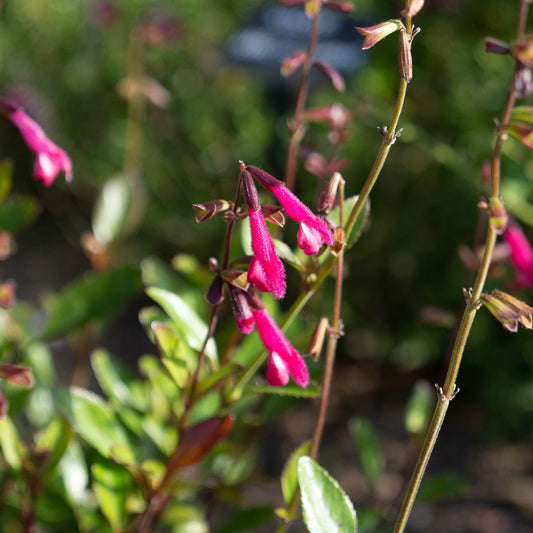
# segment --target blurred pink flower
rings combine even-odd
[[[330,245],[334,245],[334,239],[332,231],[326,223],[316,215],[291,192],[283,183],[257,167],[247,166],[246,169],[266,188],[276,197],[285,210],[287,215],[301,225],[297,235],[298,244],[305,254],[310,255],[317,254],[323,243]]]
[[[42,181],[45,186],[49,186],[53,183],[59,172],[64,172],[66,181],[71,181],[72,177],[72,166],[71,161],[67,154],[47,137],[42,128],[23,111],[5,102],[2,102],[2,107],[6,112],[8,117],[19,130],[30,150],[36,154],[36,159],[34,164],[33,173],[34,178]]]
[[[271,292],[275,298],[280,299],[284,297],[286,290],[285,273],[283,265],[277,254],[271,237],[262,214],[257,191],[250,174],[245,170],[241,172],[243,182],[244,194],[248,210],[251,232],[251,244],[254,255],[248,270],[248,282],[252,284],[259,290],[263,292]]]
[[[258,310],[253,306],[252,311],[259,335],[264,345],[270,354],[267,372],[267,381],[270,386],[279,386],[286,385],[289,380],[289,376],[292,376],[295,382],[301,387],[307,387],[309,383],[309,374],[305,363],[301,356],[284,335],[274,320],[264,308]]]
[[[511,256],[511,260],[515,268],[517,274],[517,278],[515,284],[515,288],[522,288],[528,286],[533,288],[533,250],[521,228],[516,222],[510,221],[508,227],[503,234],[503,236],[510,249]]]

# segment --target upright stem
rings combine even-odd
[[[445,417],[449,403],[457,392],[456,381],[465,348],[477,310],[477,303],[483,291],[497,238],[495,230],[489,225],[482,258],[473,289],[466,299],[466,305],[453,347],[445,380],[442,388],[438,388],[438,401],[431,421],[417,462],[404,498],[393,533],[402,533],[405,528],[427,466]],[[516,101],[515,83],[517,72],[516,64],[510,90],[497,134],[491,161],[491,195],[496,198],[500,196],[501,167],[501,156],[503,143],[505,139],[505,130],[509,123],[512,111]],[[528,0],[521,0],[520,11],[517,34],[518,39],[523,38],[527,16]]]
[[[312,25],[310,37],[308,45],[306,58],[304,62],[297,95],[293,120],[291,126],[291,137],[288,148],[286,158],[285,179],[286,185],[290,190],[294,190],[295,181],[297,157],[303,133],[302,129],[303,125],[303,116],[308,92],[310,75],[314,53],[318,41],[319,33],[319,14],[318,12],[312,21]]]

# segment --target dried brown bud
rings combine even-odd
[[[336,197],[339,184],[344,181],[340,173],[339,172],[335,172],[328,181],[321,195],[318,206],[318,211],[324,213],[329,213],[333,207],[335,202]]]
[[[290,75],[301,66],[304,62],[307,56],[307,50],[299,50],[282,60],[281,71],[282,76],[286,77]]]
[[[333,88],[340,92],[345,92],[345,83],[343,78],[341,74],[329,64],[323,61],[317,60],[313,64],[329,81]]]
[[[412,66],[411,43],[411,39],[404,27],[401,27],[399,35],[399,62],[400,74],[403,79],[408,83],[412,80]]]
[[[418,14],[424,5],[424,0],[406,0],[406,8],[401,11],[401,15],[405,18],[409,17],[413,17]]]
[[[496,290],[489,294],[482,294],[480,300],[483,305],[493,314],[508,331],[517,332],[519,322],[527,329],[532,329],[533,325],[533,308],[520,300],[502,291]]]
[[[311,356],[315,361],[317,361],[321,353],[326,334],[329,326],[329,322],[327,318],[324,317],[319,320],[314,330],[308,346],[304,354]]]

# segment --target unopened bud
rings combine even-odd
[[[318,211],[322,213],[329,213],[334,205],[337,194],[338,187],[343,179],[339,172],[335,172],[328,181],[322,193],[318,206]]]
[[[344,127],[350,123],[352,119],[352,115],[346,108],[339,104],[333,104],[329,106],[321,106],[307,109],[303,116],[304,120],[318,122],[324,122],[328,123],[330,127],[336,129]]]
[[[283,185],[283,182],[277,179],[265,171],[249,164],[246,168],[247,171],[265,187],[268,189],[279,186]]]
[[[311,356],[313,360],[317,361],[321,353],[326,334],[329,326],[329,322],[327,318],[324,317],[319,320],[314,330],[308,346],[304,354]]]
[[[241,173],[241,177],[242,181],[244,197],[248,208],[254,211],[258,211],[261,207],[260,205],[258,193],[256,188],[251,173],[244,169]]]
[[[34,383],[34,378],[32,372],[32,368],[14,364],[6,363],[0,365],[0,378],[22,387],[29,388],[33,387]]]
[[[209,268],[211,272],[218,274],[220,271],[220,267],[218,261],[215,257],[210,257],[208,261]]]
[[[489,294],[482,294],[480,300],[483,305],[487,308],[508,331],[517,332],[519,322],[527,329],[532,329],[533,325],[533,317],[532,319],[533,308],[523,302],[504,292],[496,290]]]
[[[498,235],[502,235],[507,226],[508,220],[508,216],[503,203],[503,199],[496,197],[492,197],[489,201],[488,211],[489,217],[489,225]]]
[[[221,277],[217,275],[214,278],[207,292],[206,297],[207,302],[214,306],[220,304],[224,300],[223,285],[223,281]]]
[[[403,26],[400,30],[399,39],[399,67],[401,78],[405,80],[408,84],[412,78],[412,64],[411,43],[411,39],[406,30]]]
[[[511,53],[511,47],[508,43],[489,37],[485,39],[485,52],[488,53],[499,54],[503,55]]]
[[[327,79],[334,89],[340,92],[345,92],[345,81],[340,72],[324,61],[316,60],[313,64]]]
[[[233,203],[225,200],[214,200],[199,204],[192,204],[196,211],[195,218],[197,223],[203,222],[208,219],[215,215],[216,213],[230,209],[233,207]]]
[[[406,8],[401,11],[401,15],[405,18],[409,17],[413,17],[418,14],[424,5],[424,0],[406,0]]]
[[[290,75],[301,66],[304,62],[308,54],[306,50],[299,50],[282,60],[281,71],[282,76],[286,77]]]
[[[238,328],[243,334],[248,334],[254,329],[254,322],[252,313],[247,298],[247,294],[243,291],[230,285],[229,288],[232,308]]]

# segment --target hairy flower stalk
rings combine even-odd
[[[71,161],[67,154],[47,137],[43,129],[21,109],[4,100],[0,100],[0,109],[19,130],[27,145],[30,150],[35,153],[36,157],[33,169],[33,177],[38,180],[41,180],[46,187],[50,186],[60,172],[64,172],[66,181],[71,181],[72,177],[72,166]]]

